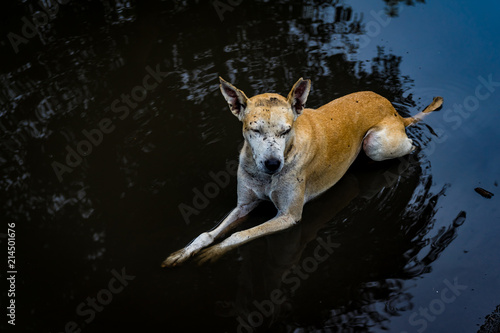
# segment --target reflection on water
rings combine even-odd
[[[334,187],[318,200],[306,205],[302,222],[289,231],[252,242],[241,250],[242,260],[236,296],[234,300],[218,301],[218,315],[236,317],[242,331],[252,331],[267,330],[285,332],[318,324],[338,332],[348,328],[367,332],[374,326],[389,330],[390,317],[413,308],[411,292],[404,288],[404,281],[418,276],[431,270],[432,264],[456,236],[459,226],[465,221],[465,213],[461,213],[446,230],[440,230],[436,236],[429,237],[428,232],[433,228],[433,220],[439,198],[445,191],[435,194],[431,192],[432,177],[426,175],[418,165],[409,165],[407,160],[369,166],[361,162]],[[256,224],[264,221],[274,214],[271,208],[256,214]],[[387,210],[388,204],[393,209]]]
[[[158,147],[156,140],[178,142],[195,133],[189,140],[200,140],[199,146],[215,144],[227,136],[224,126],[214,125],[221,120],[213,111],[212,100],[217,98],[218,72],[232,81],[250,85],[254,94],[270,90],[280,91],[299,75],[313,78],[314,88],[311,104],[321,104],[353,90],[375,90],[392,100],[404,114],[407,107],[416,106],[411,98],[403,99],[404,89],[408,89],[411,79],[401,77],[398,67],[402,58],[385,53],[382,48],[368,69],[365,64],[344,59],[346,43],[339,40],[338,36],[354,36],[361,33],[360,17],[340,2],[316,7],[297,2],[278,20],[270,19],[259,29],[254,28],[261,19],[256,8],[250,7],[245,22],[236,25],[230,33],[221,29],[216,32],[226,37],[224,47],[213,43],[215,30],[207,43],[200,33],[204,26],[193,26],[177,35],[164,33],[183,29],[169,21],[168,16],[188,10],[177,3],[175,12],[163,10],[163,19],[149,6],[133,8],[128,4],[71,3],[60,7],[55,18],[39,38],[27,44],[16,61],[29,56],[29,60],[9,68],[1,77],[0,102],[2,106],[2,160],[4,175],[0,185],[10,193],[6,210],[11,218],[29,220],[33,218],[25,206],[45,210],[45,214],[52,215],[66,206],[77,206],[83,219],[89,218],[94,210],[84,188],[94,188],[93,183],[103,176],[100,163],[111,161],[128,188],[133,188],[138,175],[136,149],[145,154],[162,151],[188,159],[184,153],[171,146]],[[113,100],[142,82],[147,65],[169,73],[168,78],[135,109],[132,116],[123,121],[109,111]],[[63,173],[64,182],[59,183],[54,162],[67,165],[68,151],[75,148],[85,137],[82,133],[96,128],[103,117],[110,117],[116,125],[115,132],[104,137],[102,144],[93,148],[78,166]],[[69,35],[62,27],[70,18],[72,10],[87,19]],[[34,8],[15,4],[14,9],[33,16]],[[202,20],[205,14],[190,11]],[[39,50],[34,46],[40,42],[45,45]],[[92,179],[96,169],[101,169],[96,178]],[[12,56],[12,49],[3,53]],[[132,20],[132,26],[123,25]],[[167,133],[173,129],[180,133]]]
[[[353,91],[372,90],[390,99],[401,114],[415,113],[418,104],[408,92],[414,81],[400,72],[401,58],[381,46],[372,61],[364,62],[354,59],[366,20],[344,1],[245,2],[226,15],[222,25],[210,3],[194,1],[163,2],[154,0],[135,3],[116,1],[72,2],[61,6],[46,25],[15,54],[9,43],[2,44],[2,71],[0,75],[1,179],[2,219],[19,222],[24,230],[20,255],[25,263],[23,310],[34,315],[27,331],[62,328],[67,320],[82,320],[73,313],[77,304],[103,287],[111,269],[127,266],[139,279],[114,301],[115,310],[106,310],[86,331],[128,326],[123,318],[144,310],[139,299],[149,303],[143,327],[152,328],[170,312],[169,320],[184,328],[217,327],[221,316],[233,319],[225,329],[248,325],[250,314],[257,310],[254,303],[268,300],[273,291],[279,291],[281,300],[256,328],[277,331],[318,327],[367,331],[372,327],[389,328],[391,317],[413,308],[412,295],[402,282],[425,274],[454,238],[465,219],[464,211],[451,224],[429,237],[440,198],[447,188],[433,194],[430,166],[424,155],[373,165],[362,158],[344,179],[322,197],[306,206],[302,223],[287,232],[256,240],[225,260],[231,265],[238,265],[239,272],[228,279],[237,283],[233,297],[210,299],[217,305],[216,314],[203,322],[183,321],[181,308],[206,307],[200,294],[184,298],[189,291],[174,288],[182,281],[205,283],[186,273],[156,272],[157,265],[167,252],[181,246],[229,210],[234,202],[234,181],[192,225],[186,226],[177,208],[180,203],[192,200],[192,188],[204,183],[209,170],[222,170],[227,160],[234,159],[241,133],[218,91],[219,74],[251,95],[269,91],[284,93],[299,76],[313,79],[309,106],[314,107]],[[143,84],[148,66],[169,74],[123,118],[112,110],[113,102]],[[68,166],[68,147],[75,149],[106,117],[116,127],[73,166]],[[292,279],[291,272],[305,264],[323,240],[340,244],[304,278]],[[34,2],[10,3],[6,34],[22,31],[22,16],[30,17],[39,9]],[[227,270],[216,265],[211,269],[206,287],[223,289]],[[430,127],[417,126],[409,134],[420,146],[425,146],[432,136]],[[267,220],[274,209],[266,206],[252,215],[249,224]],[[69,167],[60,182],[53,167],[54,160]],[[400,1],[386,1],[390,13],[396,15]],[[55,263],[62,263],[60,275],[51,274]]]

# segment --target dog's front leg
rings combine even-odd
[[[277,232],[286,229],[290,227],[301,219],[304,202],[305,184],[298,184],[290,181],[287,183],[291,186],[286,186],[273,192],[271,199],[278,210],[276,217],[262,224],[252,228],[235,233],[220,243],[203,250],[199,255],[197,259],[200,265],[208,261],[214,262],[227,252],[236,247],[257,238]],[[296,191],[289,191],[291,187]]]
[[[258,201],[253,201],[249,203],[239,203],[237,207],[214,229],[208,232],[205,232],[201,234],[185,247],[173,253],[166,259],[165,259],[161,265],[163,267],[171,267],[176,266],[184,262],[205,247],[209,245],[219,236],[225,231],[226,231],[232,227],[236,221],[245,216],[258,205]]]
[[[229,251],[237,247],[254,239],[280,231],[288,228],[300,220],[300,216],[298,217],[291,214],[282,214],[284,215],[279,215],[272,219],[258,226],[235,233],[230,236],[220,243],[212,246],[202,251],[197,258],[199,265],[209,261],[214,262]]]

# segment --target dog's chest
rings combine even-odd
[[[244,172],[240,177],[239,181],[242,181],[243,188],[250,189],[258,199],[263,200],[270,200],[271,194],[275,189],[277,179],[270,176],[257,173],[253,174]]]
[[[257,197],[262,200],[270,200],[270,197],[273,190],[272,182],[269,178],[269,180],[265,180],[253,179],[251,182],[251,187]]]

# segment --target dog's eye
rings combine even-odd
[[[290,128],[286,130],[281,133],[280,135],[283,136],[287,134],[291,131],[291,128]]]

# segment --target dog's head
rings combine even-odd
[[[224,80],[220,78],[222,94],[228,103],[231,111],[243,124],[243,135],[252,150],[252,154],[258,169],[264,173],[273,174],[282,170],[285,159],[285,153],[290,144],[294,134],[294,122],[303,111],[311,86],[310,80],[299,79],[292,88],[287,98],[277,94],[267,93],[248,98],[245,93]]]

